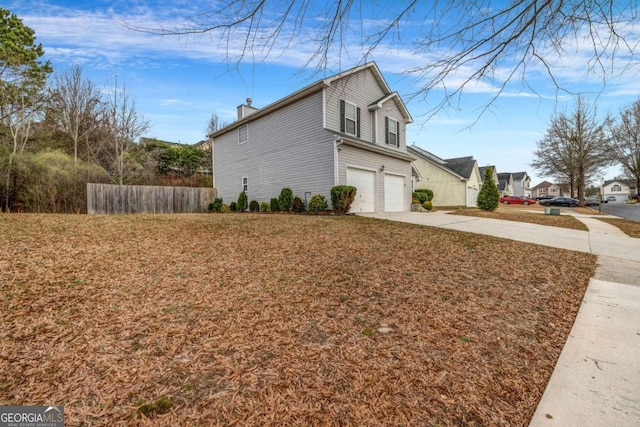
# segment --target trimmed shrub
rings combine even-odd
[[[315,194],[311,199],[309,203],[309,211],[311,211],[317,214],[320,211],[324,210],[328,208],[328,203],[326,199],[323,195],[319,194]]]
[[[237,206],[236,202],[231,202],[229,206],[230,211],[232,212],[236,212],[237,210]]]
[[[258,212],[260,207],[258,202],[254,200],[251,200],[249,204],[249,208],[250,212]]]
[[[220,212],[223,204],[223,199],[221,198],[215,198],[214,201],[209,204],[208,207],[209,212]]]
[[[500,194],[496,184],[493,178],[493,168],[487,166],[484,171],[484,181],[481,189],[478,195],[477,201],[477,205],[481,210],[488,211],[495,211],[499,204],[500,198]]]
[[[260,213],[261,212],[270,212],[270,204],[267,202],[261,202],[259,206]]]
[[[273,212],[278,212],[280,211],[280,207],[278,198],[272,198],[270,201],[270,210]]]
[[[248,206],[248,199],[246,193],[244,191],[239,194],[237,202],[237,209],[239,212],[243,212],[247,210]]]
[[[414,191],[412,194],[412,198],[418,201],[416,202],[419,204],[421,204],[428,200],[427,199],[428,197],[426,193],[422,192]]]
[[[288,212],[292,210],[293,200],[294,198],[292,190],[286,187],[281,190],[280,195],[278,199],[279,206],[281,211]]]
[[[422,207],[427,210],[429,210],[429,211],[433,209],[433,206],[431,201],[428,200],[423,203],[422,202]]]
[[[220,212],[223,213],[229,213],[230,211],[230,206],[225,204],[224,203],[221,207]]]
[[[419,200],[420,199],[414,198],[412,200],[412,204],[421,204]]]
[[[418,193],[422,193],[426,194],[426,200],[431,201],[433,200],[434,194],[432,190],[428,189],[416,189],[415,192]]]
[[[334,186],[331,190],[331,199],[334,211],[338,214],[342,214],[347,213],[350,209],[353,202],[355,198],[357,191],[356,187],[344,185],[340,185],[338,186]]]
[[[293,198],[292,206],[292,210],[296,213],[301,213],[306,211],[305,206],[303,201],[297,196]]]

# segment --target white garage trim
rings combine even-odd
[[[353,186],[357,189],[355,198],[350,210],[350,212],[356,213],[367,212],[376,212],[376,171],[374,170],[359,168],[348,166],[346,169],[347,181],[347,185]]]
[[[405,211],[406,177],[401,175],[385,174],[384,177],[384,201],[385,199],[384,208],[385,212],[400,212]]]

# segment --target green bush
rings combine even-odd
[[[484,169],[484,181],[481,189],[478,195],[477,205],[481,210],[488,211],[495,211],[499,205],[500,195],[499,191],[493,177],[493,170],[490,166]]]
[[[280,211],[280,207],[278,198],[272,198],[270,201],[270,208],[272,212],[278,212]]]
[[[270,204],[267,202],[261,202],[259,208],[260,212],[269,212],[270,210]]]
[[[415,192],[418,193],[422,193],[426,195],[426,199],[427,201],[431,201],[433,200],[434,194],[432,190],[428,189],[416,189]]]
[[[221,208],[223,204],[223,199],[221,198],[215,198],[214,201],[209,204],[208,207],[209,212],[220,212]]]
[[[309,211],[311,211],[315,213],[317,213],[328,208],[328,203],[326,199],[323,195],[319,194],[317,194],[313,196],[309,202]]]
[[[230,206],[225,204],[224,203],[221,207],[220,212],[223,213],[229,213],[230,211]]]
[[[249,210],[252,212],[258,212],[260,208],[259,204],[257,201],[253,200],[249,203]]]
[[[417,203],[421,204],[428,200],[426,199],[428,198],[426,193],[422,192],[414,191],[412,194],[412,199],[415,199],[419,202]]]
[[[286,187],[281,190],[280,195],[278,199],[279,206],[281,211],[288,212],[292,210],[293,200],[294,196],[292,190]]]
[[[430,211],[431,210],[433,209],[433,206],[431,201],[428,200],[424,202],[423,201],[422,206],[423,208]]]
[[[229,206],[230,211],[232,212],[236,212],[237,210],[237,206],[236,202],[231,202]]]
[[[292,207],[293,212],[298,213],[300,213],[305,212],[306,208],[304,203],[301,199],[301,198],[297,196],[293,198]]]
[[[353,202],[355,198],[357,191],[356,187],[344,185],[340,185],[338,186],[334,186],[331,190],[331,199],[334,211],[338,214],[342,214],[347,213],[350,209]]]
[[[248,199],[246,193],[244,191],[239,194],[236,207],[239,212],[243,212],[247,210],[248,206]]]

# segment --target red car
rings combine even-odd
[[[500,198],[500,203],[507,204],[520,204],[527,205],[534,204],[537,202],[533,199],[525,197],[513,196],[504,196]]]

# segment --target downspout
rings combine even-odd
[[[339,176],[338,155],[338,151],[339,151],[338,147],[343,143],[343,139],[336,136],[334,140],[334,186],[340,185],[339,184]]]

